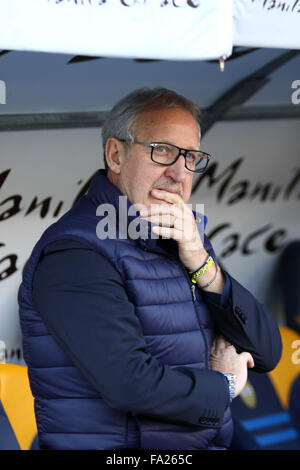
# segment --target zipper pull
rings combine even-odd
[[[196,301],[195,288],[196,287],[195,284],[192,284],[191,287],[191,289],[193,301],[194,302]]]

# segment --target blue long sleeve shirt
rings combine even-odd
[[[64,351],[101,393],[101,388],[99,384],[103,383],[103,370],[112,371],[115,377],[125,373],[118,359],[129,352],[140,340],[142,333],[137,319],[132,314],[132,306],[129,300],[120,275],[113,265],[102,255],[73,240],[61,240],[47,245],[40,260],[34,277],[33,296],[37,308],[50,332]],[[238,296],[240,289],[228,273],[224,272],[226,279],[225,287],[222,294],[200,291],[215,321],[218,329],[240,351],[246,350],[252,353],[259,369],[267,369],[269,363],[275,360],[263,345],[253,339],[261,337],[256,330],[259,323],[262,336],[272,333],[273,341],[279,345],[276,335],[276,325],[272,317],[268,315],[248,291],[242,288],[242,296]],[[247,329],[247,317],[240,308],[235,306],[239,297],[243,298],[243,304],[251,305],[251,314],[254,318]],[[113,354],[108,354],[108,338],[118,338],[118,358]],[[229,404],[229,392],[226,378],[221,374],[224,379],[224,386],[219,392],[223,402]],[[109,373],[105,387],[108,395],[115,385]],[[151,370],[147,377],[148,382],[145,387],[151,387]],[[181,419],[189,423],[188,414]],[[272,352],[277,351],[273,346]],[[186,395],[185,400],[190,400]],[[234,284],[234,296],[232,290]]]

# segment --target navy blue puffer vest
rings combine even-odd
[[[24,271],[22,283],[19,290],[20,319],[23,336],[23,350],[28,369],[31,388],[35,399],[35,410],[41,449],[114,449],[139,446],[143,449],[205,449],[226,448],[231,443],[232,425],[229,407],[226,411],[221,428],[210,428],[182,426],[170,423],[134,418],[129,412],[113,409],[104,402],[99,393],[85,378],[57,344],[47,329],[35,307],[32,295],[34,273],[43,249],[47,244],[60,239],[70,239],[77,240],[108,258],[120,272],[130,300],[134,305],[150,353],[162,363],[171,367],[192,365],[193,368],[209,369],[209,350],[215,334],[214,325],[206,305],[200,300],[195,300],[187,273],[176,255],[176,248],[172,255],[157,247],[157,240],[140,238],[135,240],[121,235],[121,226],[117,230],[117,239],[99,240],[96,227],[100,220],[104,220],[97,209],[100,204],[112,204],[118,209],[120,192],[106,178],[103,171],[97,171],[88,192],[71,210],[46,230],[34,248]],[[204,221],[199,228],[204,233]],[[130,217],[126,228],[130,225]]]

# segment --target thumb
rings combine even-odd
[[[242,352],[241,355],[245,360],[247,364],[248,369],[249,368],[253,368],[255,365],[254,360],[252,356],[249,352]]]

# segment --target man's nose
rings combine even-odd
[[[171,177],[176,181],[182,182],[184,181],[186,177],[187,171],[185,167],[185,159],[183,155],[180,155],[177,161],[172,165],[168,166],[165,172],[165,175]]]

